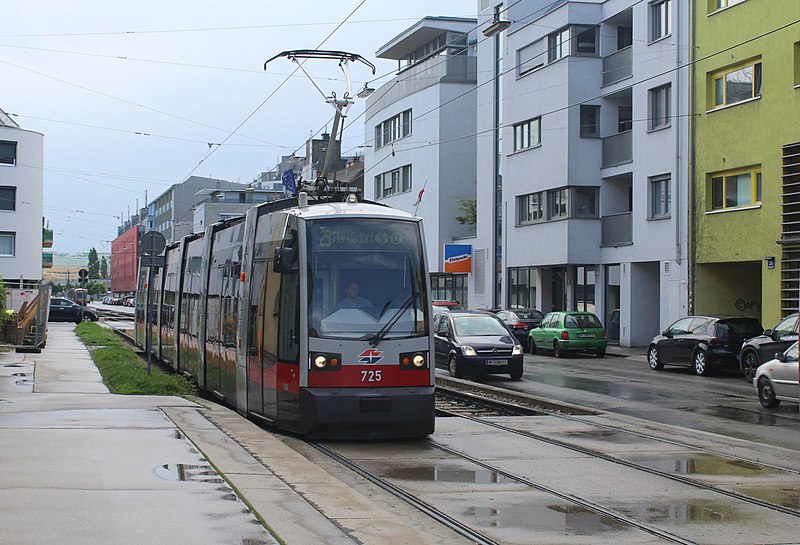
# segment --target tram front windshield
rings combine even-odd
[[[394,339],[428,335],[426,315],[428,306],[420,231],[417,222],[379,219],[347,218],[314,220],[307,223],[308,257],[309,335],[313,337],[360,339]]]

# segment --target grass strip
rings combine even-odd
[[[106,385],[112,393],[134,395],[167,395],[188,396],[196,394],[195,385],[184,376],[162,372],[155,364],[148,376],[146,363],[130,348],[109,330],[92,322],[85,322],[76,326],[76,334],[90,349],[92,359],[100,372]]]

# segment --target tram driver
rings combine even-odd
[[[358,283],[354,281],[350,281],[345,288],[345,297],[339,301],[336,307],[336,310],[344,309],[373,308],[373,303],[367,298],[360,296],[360,287]]]

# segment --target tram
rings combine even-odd
[[[354,191],[337,191],[317,198],[301,191],[296,197],[262,204],[248,210],[247,215],[216,223],[165,248],[164,267],[150,274],[145,268],[140,271],[136,305],[136,340],[142,346],[150,345],[152,354],[177,371],[192,377],[200,388],[246,415],[287,431],[311,437],[359,438],[422,437],[434,431],[434,374],[429,277],[420,218],[380,204],[360,200]]]
[[[70,288],[67,292],[66,298],[80,305],[84,306],[88,304],[89,300],[88,293],[85,288]]]

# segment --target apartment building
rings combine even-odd
[[[505,4],[479,0],[481,29],[495,21],[508,20],[511,26],[478,42],[478,217],[477,252],[484,254],[484,271],[476,271],[485,281],[470,294],[476,307],[534,307],[545,310],[586,310],[596,312],[606,325],[610,340],[625,346],[644,346],[659,330],[688,311],[688,272],[687,225],[689,134],[688,3],[676,0],[562,0],[526,0]]]
[[[447,248],[459,247],[469,255],[470,237],[474,236],[475,225],[459,219],[476,198],[476,116],[476,59],[473,44],[476,33],[476,19],[441,17],[425,17],[382,46],[376,53],[377,58],[398,60],[398,73],[394,78],[380,87],[367,99],[365,120],[364,193],[367,198],[419,215],[423,220],[434,299],[458,299],[466,304],[468,272],[447,272],[444,261]]]
[[[23,129],[9,116],[0,109],[0,274],[8,290],[7,303],[9,308],[16,310],[35,295],[34,289],[38,289],[42,277],[43,205],[43,146],[44,136],[40,133]]]
[[[696,266],[692,294],[696,312],[756,316],[765,327],[772,327],[782,317],[797,311],[800,304],[800,124],[800,30],[795,23],[800,19],[800,3],[795,0],[705,0],[695,2],[694,20],[695,36],[694,92],[694,137],[695,147],[693,235]]]

